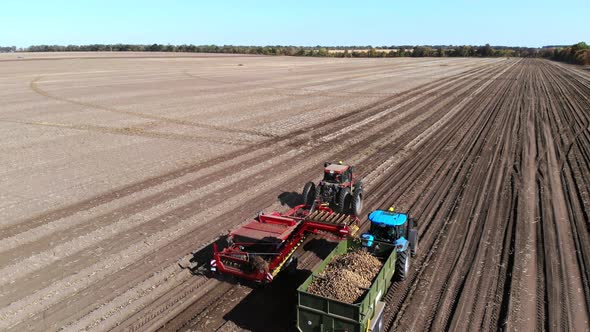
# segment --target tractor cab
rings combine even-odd
[[[369,232],[361,236],[363,246],[371,248],[376,244],[384,244],[394,246],[398,252],[405,251],[409,249],[414,253],[416,249],[417,235],[417,231],[414,225],[414,220],[410,218],[408,214],[396,212],[391,207],[389,211],[379,210],[373,211],[368,217],[371,223]]]
[[[311,210],[315,210],[315,206],[323,205],[329,205],[334,211],[350,215],[359,216],[361,212],[362,208],[363,189],[361,180],[357,179],[354,173],[354,166],[348,165],[343,165],[341,161],[337,163],[325,162],[324,167],[323,178],[317,185],[313,182],[309,182],[305,184],[302,194],[304,203],[309,206]]]
[[[328,183],[345,184],[352,182],[352,175],[353,167],[348,165],[337,164],[329,163],[325,164],[324,176],[323,181]]]
[[[362,245],[375,255],[389,255],[392,251],[396,251],[396,256],[395,277],[399,280],[404,280],[410,274],[410,257],[415,255],[417,250],[418,236],[418,231],[414,224],[414,220],[410,218],[408,213],[397,213],[391,207],[388,211],[380,210],[376,210],[370,213],[368,218],[371,223],[369,232],[361,235],[361,239]]]

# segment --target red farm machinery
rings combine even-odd
[[[217,244],[213,245],[213,257],[210,262],[210,270],[215,273],[225,274],[260,283],[269,283],[283,270],[296,269],[297,260],[293,257],[296,249],[303,244],[306,237],[311,234],[320,234],[324,237],[330,237],[341,240],[355,233],[359,227],[359,219],[355,216],[335,212],[324,204],[310,211],[310,206],[304,204],[295,207],[284,214],[276,212],[269,214],[259,214],[257,218],[229,233],[227,240],[227,245],[222,248]]]
[[[315,205],[327,204],[333,208],[337,212],[359,216],[362,210],[363,190],[362,182],[357,178],[352,165],[343,165],[342,162],[337,163],[325,162],[323,178],[317,185],[313,182],[306,183],[303,190],[303,197],[305,204],[312,206],[312,211]]]

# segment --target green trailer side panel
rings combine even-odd
[[[378,275],[360,303],[348,304],[336,300],[307,293],[307,289],[313,278],[323,271],[326,267],[335,257],[343,254],[352,249],[360,247],[360,242],[355,239],[349,239],[340,243],[318,266],[298,289],[297,322],[299,331],[312,332],[343,331],[356,332],[365,331],[370,318],[374,316],[378,302],[382,299],[391,284],[391,280],[395,271],[395,265],[396,255],[395,251],[391,251]]]

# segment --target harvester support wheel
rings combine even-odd
[[[312,205],[316,197],[316,187],[314,183],[313,182],[309,182],[305,184],[302,195],[304,204],[310,206]]]
[[[339,191],[338,196],[338,207],[341,213],[345,213],[345,214],[349,212],[351,197],[350,189],[348,188],[344,188]]]
[[[351,204],[351,211],[353,215],[358,216],[361,214],[363,201],[362,202],[363,194],[362,189],[358,189],[354,192]]]
[[[396,279],[400,281],[404,281],[409,274],[410,268],[410,255],[408,255],[408,250],[403,250],[405,251],[398,252],[398,255],[396,261],[395,273],[394,274]]]

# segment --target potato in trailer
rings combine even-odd
[[[369,331],[376,332],[382,331],[383,313],[385,306],[383,299],[394,279],[404,280],[409,271],[410,263],[410,253],[416,253],[418,237],[415,221],[406,213],[397,213],[390,207],[389,211],[377,210],[368,215],[371,225],[370,233],[361,234],[361,239],[350,238],[346,241],[342,241],[318,266],[311,275],[297,290],[297,330],[303,332],[334,332],[338,331],[359,332]],[[311,294],[308,290],[315,278],[321,278],[321,274],[331,262],[339,256],[361,248],[366,248],[367,252],[380,260],[383,264],[371,285],[357,301],[351,304],[339,301],[333,298]]]
[[[395,272],[396,252],[392,246],[387,250],[372,253],[382,261],[383,265],[370,287],[357,303],[350,304],[326,297],[315,295],[308,292],[309,285],[336,257],[344,254],[351,250],[361,248],[360,239],[350,239],[340,242],[337,246],[302,285],[297,290],[297,330],[303,332],[349,331],[347,332],[381,331],[382,325],[382,318],[385,305],[382,299],[391,284],[393,276]]]

